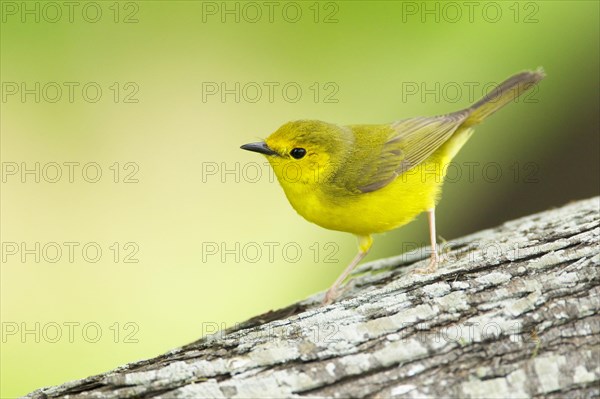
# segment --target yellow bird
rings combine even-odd
[[[356,265],[365,257],[372,245],[372,234],[388,231],[407,224],[423,211],[428,213],[432,253],[429,266],[416,272],[425,273],[435,272],[439,259],[436,242],[435,208],[440,196],[444,176],[449,163],[473,133],[473,127],[532,87],[546,75],[540,67],[537,71],[522,72],[509,78],[480,100],[464,110],[440,116],[411,118],[384,124],[366,124],[343,126],[315,120],[302,120],[286,123],[262,142],[245,144],[242,149],[265,154],[292,207],[307,220],[325,228],[355,234],[359,241],[359,252],[327,292],[323,302],[330,303],[338,296],[337,290]]]

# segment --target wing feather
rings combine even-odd
[[[370,147],[369,156],[365,156],[364,151],[361,158],[365,161],[360,168],[352,170],[337,176],[341,183],[351,192],[360,192],[365,193],[374,191],[386,186],[398,176],[423,162],[448,140],[469,115],[469,111],[466,110],[442,116],[410,118],[391,123],[386,131],[383,145],[376,147],[368,143],[368,136],[366,145]]]

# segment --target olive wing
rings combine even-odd
[[[389,184],[398,176],[423,162],[448,140],[467,117],[470,113],[466,110],[442,116],[410,118],[391,123],[382,139],[383,145],[373,147],[369,142],[369,137],[365,138],[365,146],[372,148],[369,152],[360,154],[358,167],[349,168],[342,170],[335,177],[340,186],[344,186],[348,191],[356,193],[366,193],[375,191]],[[361,153],[359,148],[355,155]],[[362,145],[358,141],[355,145]]]

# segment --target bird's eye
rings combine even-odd
[[[304,157],[306,153],[306,150],[303,148],[295,148],[290,151],[290,155],[294,158],[296,159],[300,159]]]

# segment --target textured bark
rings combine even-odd
[[[284,309],[263,314],[234,327],[155,358],[126,365],[107,373],[32,392],[28,398],[164,398],[336,396],[345,397],[600,397],[600,293],[599,272],[600,198],[596,197],[510,222],[449,243],[440,269],[433,275],[410,274],[412,268],[424,266],[426,254],[410,254],[369,263],[359,268],[344,295],[336,304],[320,307],[321,293]]]

